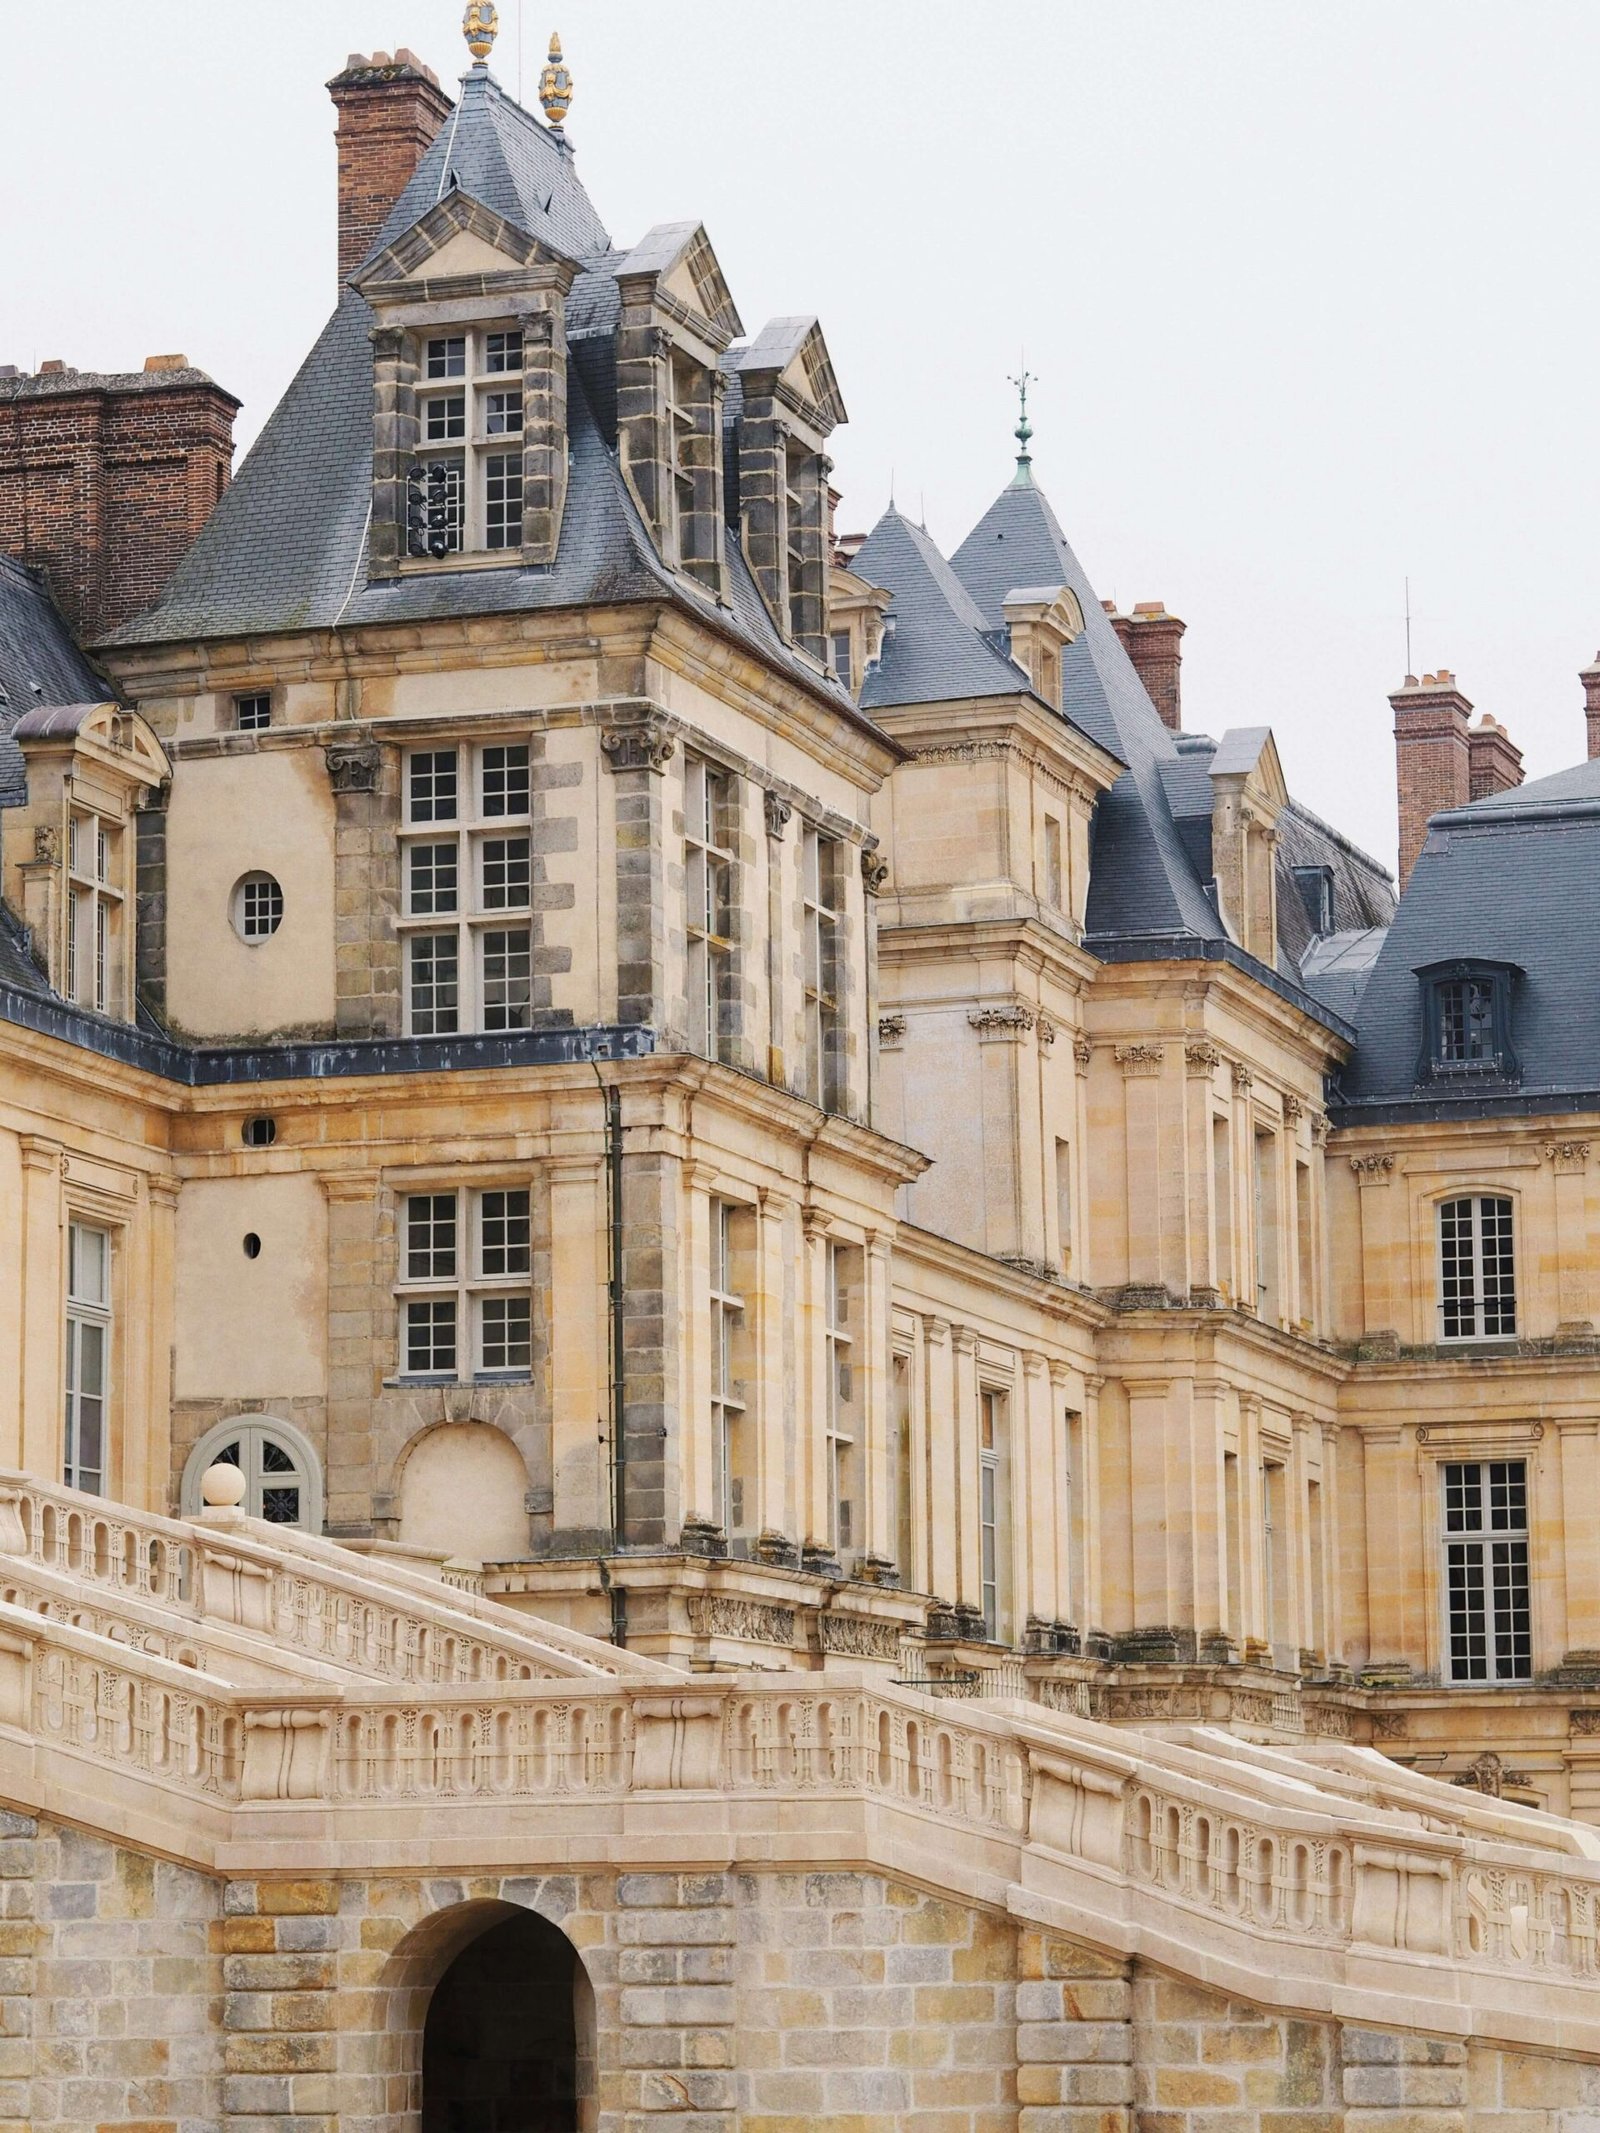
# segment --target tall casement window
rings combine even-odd
[[[1044,900],[1052,909],[1061,910],[1064,906],[1064,881],[1062,847],[1062,826],[1057,817],[1045,815],[1043,829],[1044,855]]]
[[[1295,1166],[1295,1204],[1298,1292],[1298,1316],[1305,1326],[1312,1326],[1317,1316],[1315,1297],[1315,1264],[1312,1193],[1312,1174],[1308,1165],[1297,1162]]]
[[[1280,1315],[1279,1274],[1279,1174],[1277,1137],[1269,1131],[1257,1131],[1254,1136],[1255,1296],[1257,1311],[1264,1320],[1276,1321]]]
[[[105,1490],[112,1331],[111,1286],[111,1240],[107,1232],[76,1222],[69,1224],[66,1314],[64,1478],[66,1485],[99,1495]]]
[[[842,1091],[842,1070],[839,989],[843,863],[841,842],[807,825],[802,838],[805,1014],[805,1093],[809,1100],[830,1111],[839,1108]]]
[[[1531,1673],[1531,1623],[1526,1462],[1511,1460],[1445,1464],[1442,1469],[1444,1542],[1450,1678],[1456,1681],[1528,1680]]]
[[[829,1544],[836,1551],[852,1551],[857,1545],[858,1456],[855,1378],[854,1278],[858,1254],[852,1249],[830,1241],[825,1246],[824,1336],[826,1383],[826,1432]]]
[[[1009,1552],[1007,1506],[1008,1446],[1007,1442],[1008,1404],[1005,1392],[985,1389],[980,1393],[980,1484],[979,1525],[981,1604],[987,1640],[991,1642],[1010,1641],[1006,1593]]]
[[[1069,1267],[1072,1257],[1072,1153],[1070,1143],[1058,1138],[1054,1144],[1054,1172],[1058,1261],[1063,1269]]]
[[[691,756],[685,764],[685,849],[688,1039],[691,1049],[713,1059],[727,1055],[727,1035],[723,1027],[732,992],[733,871],[733,780],[728,773]]]
[[[514,550],[522,545],[524,395],[522,334],[514,329],[475,329],[422,339],[417,393],[418,445],[407,489],[407,551],[412,557],[440,559],[462,552]]]
[[[1270,1644],[1284,1640],[1288,1636],[1290,1557],[1287,1511],[1287,1473],[1282,1463],[1264,1463],[1261,1472],[1262,1537],[1262,1579],[1265,1640]]]
[[[412,750],[405,761],[402,930],[407,1032],[419,1036],[528,1029],[532,1021],[530,755],[528,744],[496,744]]]
[[[744,1293],[753,1245],[753,1218],[749,1210],[716,1200],[711,1202],[709,1311],[714,1517],[730,1540],[745,1535],[754,1504],[750,1497],[751,1469],[748,1441],[747,1386],[750,1373],[749,1334]]]
[[[1447,1341],[1512,1337],[1517,1332],[1512,1201],[1507,1197],[1484,1195],[1442,1201],[1438,1213],[1441,1337]]]
[[[912,1361],[909,1355],[898,1351],[891,1356],[891,1425],[892,1493],[895,1521],[895,1557],[903,1587],[912,1584],[915,1576],[915,1551],[913,1479],[914,1451],[912,1399]]]
[[[67,995],[77,1004],[101,1013],[110,1012],[114,995],[114,959],[123,900],[119,882],[118,848],[121,832],[114,820],[74,807],[68,825]]]
[[[1230,1122],[1226,1117],[1214,1115],[1212,1121],[1212,1152],[1213,1218],[1215,1263],[1213,1277],[1215,1285],[1223,1294],[1231,1297],[1234,1291],[1235,1276],[1233,1250],[1233,1199]]]
[[[532,1364],[531,1243],[530,1193],[522,1187],[410,1193],[402,1201],[400,1279],[397,1286],[400,1320],[401,1375],[450,1381],[527,1376]]]

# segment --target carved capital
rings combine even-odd
[[[642,723],[637,725],[607,728],[601,733],[601,747],[605,761],[614,772],[648,770],[660,775],[675,751],[675,738],[658,724]]]
[[[1544,1145],[1544,1155],[1559,1170],[1579,1171],[1586,1167],[1590,1151],[1590,1142],[1577,1140],[1550,1141]]]
[[[764,793],[764,809],[766,829],[769,837],[782,840],[793,811],[791,803],[780,794],[770,789]]]
[[[1088,1040],[1080,1036],[1074,1042],[1073,1048],[1076,1071],[1081,1077],[1088,1074],[1092,1056],[1092,1046]]]
[[[884,1048],[898,1047],[906,1035],[907,1025],[906,1017],[898,1014],[880,1015],[877,1026],[880,1046]]]
[[[1053,1048],[1058,1034],[1058,1024],[1046,1013],[1041,1011],[1038,1017],[1036,1033],[1040,1047],[1047,1050]]]
[[[1252,1088],[1254,1078],[1251,1069],[1242,1062],[1233,1062],[1232,1067],[1232,1083],[1236,1093],[1246,1093]]]
[[[1208,1076],[1222,1063],[1222,1055],[1217,1046],[1207,1040],[1198,1040],[1187,1043],[1185,1050],[1186,1069],[1189,1074],[1197,1077]]]
[[[381,767],[381,752],[375,743],[366,738],[337,739],[327,744],[323,750],[330,784],[335,794],[370,794],[376,791]]]
[[[59,864],[60,850],[59,832],[54,826],[41,824],[34,827],[34,860],[36,864],[54,866]]]
[[[1286,1093],[1283,1098],[1283,1114],[1286,1120],[1292,1123],[1297,1122],[1304,1114],[1305,1106],[1300,1098],[1291,1093]]]
[[[1113,1051],[1116,1061],[1128,1078],[1152,1078],[1158,1075],[1164,1060],[1164,1047],[1158,1044],[1136,1043],[1116,1046]]]
[[[979,1035],[981,1041],[1017,1041],[1035,1026],[1036,1017],[1032,1009],[1019,1002],[1008,1007],[991,1007],[972,1010],[968,1015],[969,1024]]]
[[[1387,1182],[1394,1169],[1394,1157],[1387,1153],[1349,1157],[1350,1168],[1358,1179],[1368,1182]]]

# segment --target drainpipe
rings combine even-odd
[[[625,1357],[623,1304],[622,1133],[620,1090],[614,1085],[607,1085],[592,1059],[604,1105],[608,1219],[608,1297],[610,1332],[609,1399],[611,1524],[613,1549],[620,1552],[626,1545]],[[602,1560],[600,1577],[610,1596],[611,1641],[620,1648],[627,1645],[627,1594],[625,1588],[612,1582]]]

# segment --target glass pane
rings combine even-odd
[[[487,818],[527,815],[529,811],[530,776],[530,751],[526,744],[485,747],[482,752],[482,813]]]
[[[457,1269],[457,1202],[454,1193],[409,1196],[407,1202],[407,1279],[413,1281],[454,1279]]]
[[[263,1438],[261,1445],[261,1463],[264,1473],[295,1473],[295,1463],[286,1450],[269,1438]]]
[[[526,909],[530,901],[531,885],[531,847],[529,838],[523,837],[486,839],[481,846],[482,908],[488,911]]]
[[[457,940],[454,934],[412,936],[409,947],[411,1033],[418,1035],[454,1035],[459,1027],[459,969]]]
[[[456,845],[452,843],[411,845],[408,856],[408,912],[417,916],[452,914],[458,910],[458,858]]]
[[[209,1463],[241,1466],[241,1446],[239,1441],[235,1440],[216,1452]]]
[[[456,1306],[454,1298],[408,1303],[405,1313],[406,1370],[413,1374],[454,1374],[456,1367]]]
[[[106,1233],[74,1223],[69,1230],[69,1293],[75,1300],[104,1306],[109,1300],[108,1272],[109,1258],[109,1239]]]
[[[531,1231],[530,1194],[525,1190],[484,1192],[480,1205],[480,1272],[488,1277],[527,1273],[531,1267]]]
[[[265,1522],[292,1525],[300,1523],[300,1491],[298,1486],[273,1486],[262,1489],[261,1516]]]
[[[466,366],[465,357],[466,345],[464,336],[433,337],[427,342],[426,359],[426,373],[429,379],[447,378],[464,376]]]
[[[483,1014],[484,1028],[489,1031],[527,1029],[531,1023],[531,947],[529,931],[525,929],[485,932],[481,937]]]
[[[409,759],[408,799],[410,820],[414,822],[453,821],[457,815],[457,755],[454,749],[414,753]]]
[[[527,1370],[531,1364],[531,1301],[526,1295],[484,1298],[481,1304],[481,1350],[480,1367],[485,1370]]]

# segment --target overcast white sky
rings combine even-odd
[[[1450,665],[1475,703],[1507,723],[1535,776],[1582,757],[1580,668],[1600,645],[1594,229],[1600,170],[1600,7],[1587,0],[1016,0],[695,0],[501,0],[500,80],[532,93],[549,28],[560,29],[578,88],[570,125],[583,179],[617,240],[687,215],[705,220],[749,329],[776,312],[820,313],[853,421],[834,441],[844,526],[870,526],[895,486],[948,552],[1010,473],[1018,349],[1035,372],[1036,468],[1098,590],[1123,602],[1159,596],[1186,619],[1185,723],[1273,725],[1294,790],[1392,864],[1395,836],[1388,693],[1404,671],[1403,580],[1411,576],[1416,671]],[[351,51],[411,45],[450,83],[466,67],[458,0],[76,0],[66,9],[0,0],[0,75],[10,91],[0,145],[0,361],[136,369],[148,352],[182,350],[244,399],[240,439],[253,437],[331,308],[334,279],[334,117],[323,86]]]

